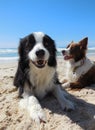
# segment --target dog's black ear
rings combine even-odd
[[[14,82],[13,81],[14,87],[15,85],[18,89],[19,87],[19,96],[21,96],[23,92],[24,83],[25,81],[24,74],[21,68],[20,62],[19,61],[17,71],[15,75]]]
[[[18,49],[19,57],[20,59],[24,59],[25,54],[25,50],[28,40],[26,36],[25,38],[21,39],[20,40],[19,46]]]
[[[20,44],[18,49],[19,55],[21,60],[26,59],[29,51],[33,48],[36,42],[34,37],[33,34],[31,34],[22,39],[20,39]]]
[[[28,54],[29,48],[28,47],[29,41],[29,37],[28,36],[20,40],[20,43],[18,48],[19,58],[19,65],[23,73],[25,73],[25,69],[28,68],[29,68],[29,61]]]
[[[87,48],[88,41],[88,37],[87,37],[83,39],[79,42],[80,48],[81,49],[82,49],[86,50]]]
[[[52,67],[55,66],[56,66],[57,62],[56,61],[56,50],[57,52],[55,42],[50,36],[46,35],[45,35],[43,39],[43,43],[45,47],[46,47],[50,54],[49,60],[48,61],[48,65]]]
[[[14,81],[13,85],[14,83],[14,87],[15,85],[18,89],[19,87],[19,94],[20,96],[23,92],[23,89],[26,78],[27,72],[28,67],[29,69],[29,62],[28,64],[29,61],[26,54],[27,49],[26,48],[27,42],[27,38],[23,38],[25,39],[21,39],[20,42],[18,49],[19,57],[19,59],[17,71],[15,75]]]
[[[43,43],[46,48],[48,49],[51,55],[54,55],[56,54],[56,47],[55,42],[50,36],[46,35],[45,35],[43,39]],[[52,53],[53,53],[54,54],[52,54]]]

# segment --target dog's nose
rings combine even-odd
[[[41,49],[37,51],[36,52],[37,57],[41,57],[40,58],[44,56],[45,55],[45,51],[42,49]]]
[[[62,54],[65,54],[65,50],[62,50]]]

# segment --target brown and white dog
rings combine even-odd
[[[65,78],[63,82],[64,82],[63,87],[65,88],[69,87],[73,89],[73,88],[77,89],[75,88],[82,88],[86,86],[88,86],[92,84],[95,84],[95,65],[92,61],[88,59],[86,55],[88,40],[87,36],[86,38],[83,39],[78,43],[71,42],[64,51],[63,49],[62,52],[62,53],[64,57],[65,62],[66,61],[68,61],[66,75],[66,80]]]

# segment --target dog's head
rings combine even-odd
[[[62,53],[64,57],[64,60],[70,60],[68,61],[73,60],[76,62],[84,58],[86,54],[87,46],[88,42],[88,38],[87,37],[83,39],[77,43],[72,42],[68,45],[66,49],[62,50]]]
[[[45,67],[46,63],[47,64],[50,66],[56,66],[56,49],[55,45],[54,40],[53,40],[47,35],[41,32],[35,32],[31,34],[22,39],[21,38],[19,49],[19,55],[21,60],[27,63],[27,62],[31,62],[32,64],[38,68],[42,68]]]

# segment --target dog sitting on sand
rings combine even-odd
[[[70,87],[71,89],[82,88],[86,86],[91,86],[89,85],[95,84],[95,63],[91,61],[91,60],[87,58],[86,54],[87,50],[88,39],[87,37],[83,39],[80,42],[76,43],[72,42],[68,45],[66,49],[62,50],[62,55],[63,53],[64,60],[68,62],[67,67],[66,77],[63,81],[63,87],[66,88]]]
[[[39,100],[41,100],[50,92],[55,96],[62,108],[63,109],[70,110],[74,109],[74,104],[66,97],[70,94],[67,93],[63,90],[62,89],[57,77],[56,68],[57,64],[56,57],[56,48],[54,40],[49,36],[45,34],[42,32],[35,32],[21,39],[19,47],[19,57],[18,68],[15,77],[14,81],[14,85],[18,88],[20,97],[22,97],[24,98],[20,100],[20,106],[25,109],[27,109],[28,112],[31,118],[35,121],[40,123],[41,122],[46,122],[46,117],[42,108],[39,102]]]

